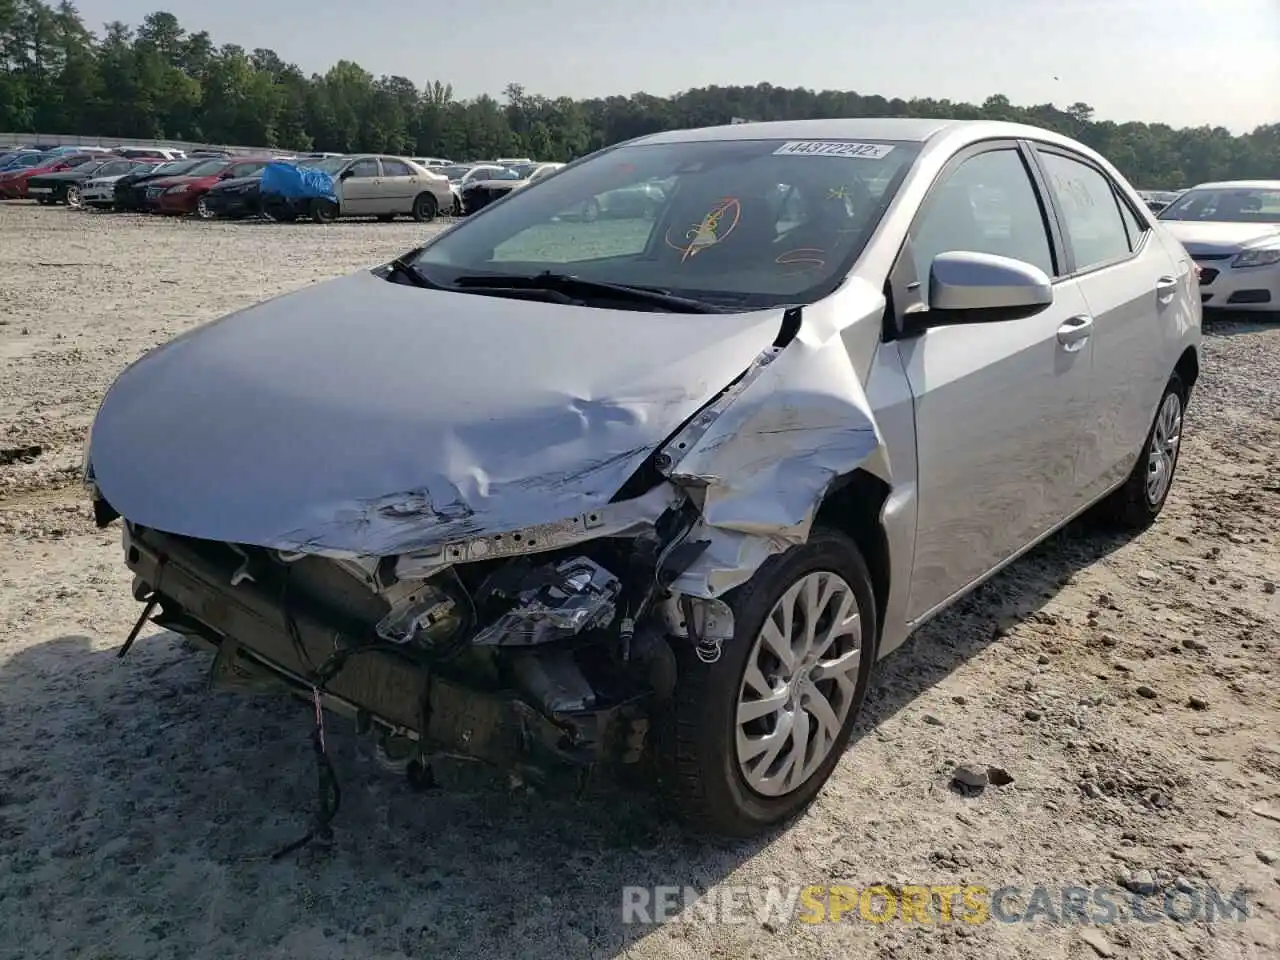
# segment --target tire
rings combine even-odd
[[[590,198],[583,206],[580,216],[581,222],[594,222],[599,219],[601,212],[599,202],[594,198]]]
[[[877,615],[867,567],[853,540],[831,529],[815,528],[808,542],[769,559],[748,583],[724,596],[735,617],[734,638],[722,644],[720,658],[708,665],[688,643],[679,645],[679,675],[673,700],[656,724],[660,790],[664,801],[678,818],[697,832],[736,837],[751,837],[804,811],[832,773],[850,739],[870,681],[878,632]],[[797,782],[750,783],[745,768],[738,751],[739,732],[748,737],[778,729],[787,714],[767,711],[739,731],[738,706],[756,701],[746,698],[748,666],[754,666],[780,696],[802,695],[790,716],[804,715],[808,728],[813,730],[813,688],[794,687],[786,694],[783,676],[775,676],[768,662],[776,664],[761,634],[768,623],[776,626],[775,607],[788,602],[788,591],[817,574],[828,575],[819,588],[825,591],[834,573],[857,616],[858,638],[838,637],[832,650],[845,650],[840,659],[858,672],[844,672],[845,684],[838,689],[835,679],[818,680],[829,691],[823,700],[838,722],[826,727],[826,754],[806,759],[815,766]],[[839,708],[828,698],[839,691]]]
[[[412,209],[413,219],[418,222],[428,222],[435,219],[438,214],[438,202],[433,194],[424,192],[415,198]]]
[[[1107,525],[1121,530],[1140,531],[1150,526],[1162,511],[1173,482],[1180,451],[1181,430],[1189,394],[1179,375],[1175,373],[1170,378],[1161,397],[1156,414],[1137,461],[1126,482],[1098,505],[1097,516]]]
[[[80,209],[84,208],[80,186],[71,183],[66,189],[64,195],[66,204],[69,208]]]
[[[298,212],[282,203],[276,202],[263,202],[260,206],[261,215],[270,221],[282,223],[294,223],[298,218]]]
[[[209,208],[206,196],[201,195],[197,200],[194,210],[194,215],[197,219],[208,220],[214,219],[216,216],[215,212]]]
[[[311,202],[310,211],[313,221],[317,223],[332,223],[338,218],[339,210],[338,205],[326,199],[316,199]]]

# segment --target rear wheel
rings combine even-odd
[[[413,219],[418,222],[427,222],[435,219],[438,213],[438,204],[434,195],[430,193],[422,193],[415,198],[412,209]]]
[[[206,197],[202,195],[197,200],[194,213],[197,218],[206,220],[215,218],[216,214],[209,206]]]
[[[830,776],[850,738],[869,683],[878,627],[870,578],[862,556],[851,539],[835,531],[816,527],[809,541],[767,561],[748,583],[724,597],[735,617],[734,638],[722,644],[719,658],[707,664],[692,646],[683,645],[675,701],[660,722],[658,744],[663,797],[679,817],[698,830],[725,835],[749,837],[805,810]]]
[[[83,207],[83,202],[81,190],[79,186],[73,184],[68,186],[65,192],[65,201],[68,206],[72,208],[79,209]]]
[[[1098,516],[1110,525],[1121,529],[1141,530],[1153,523],[1163,508],[1172,484],[1180,450],[1181,437],[1188,392],[1179,375],[1174,373],[1168,382],[1157,409],[1156,415],[1136,464],[1125,484],[1098,505]]]

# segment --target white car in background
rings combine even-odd
[[[1280,317],[1280,179],[1205,183],[1187,190],[1158,215],[1162,225],[1185,247],[1199,267],[1202,304],[1206,308],[1275,312]]]
[[[90,179],[79,186],[80,206],[84,208],[109,209],[115,205],[115,185],[123,176],[151,172],[172,161],[157,161],[152,167],[138,166],[126,173]]]

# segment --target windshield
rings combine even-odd
[[[207,159],[200,162],[182,173],[185,176],[198,177],[215,175],[228,166],[229,160],[218,158],[220,159]]]
[[[519,178],[523,179],[527,178],[538,168],[539,164],[535,163],[518,164],[512,168]]]
[[[451,181],[458,181],[472,168],[465,166],[455,165],[435,168],[435,171],[446,177]]]
[[[88,173],[98,168],[103,166],[108,162],[100,158],[94,158],[79,163],[69,168],[68,172]]]
[[[1158,215],[1159,220],[1249,223],[1280,223],[1280,188],[1228,188],[1193,189],[1181,195]]]
[[[687,297],[759,308],[815,300],[835,289],[857,258],[919,151],[917,143],[803,143],[772,140],[730,140],[622,146],[560,171],[440,235],[423,250],[415,263],[428,278],[447,286],[453,278],[480,273],[530,276],[546,271],[611,283],[655,287]]]

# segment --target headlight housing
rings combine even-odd
[[[1237,255],[1232,261],[1232,265],[1236,267],[1257,267],[1273,265],[1280,262],[1280,247],[1263,249],[1247,250]]]
[[[189,189],[189,185],[185,184],[180,184],[169,188],[166,192],[171,194],[186,193]]]

